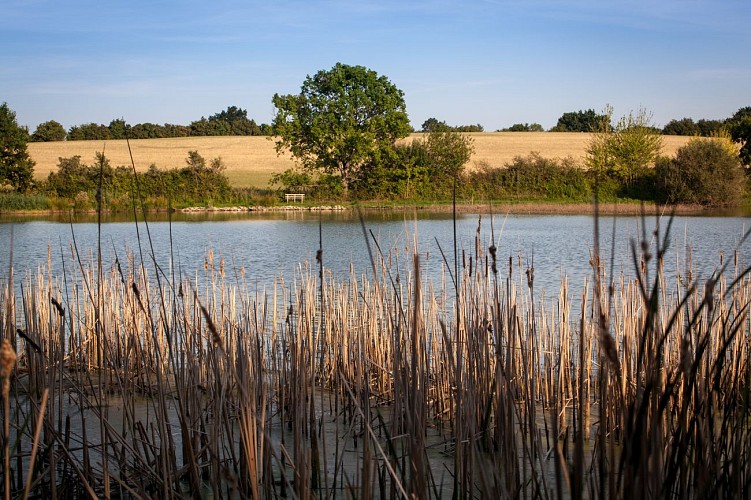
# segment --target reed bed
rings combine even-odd
[[[349,279],[336,281],[326,271],[323,252],[317,263],[299,264],[292,283],[279,279],[266,291],[249,290],[242,273],[207,255],[203,273],[189,278],[158,267],[150,272],[146,250],[106,264],[96,258],[68,261],[61,276],[53,276],[44,268],[25,274],[16,288],[12,271],[2,290],[0,373],[3,384],[3,485],[5,497],[221,498],[531,498],[748,497],[751,492],[751,422],[749,418],[751,278],[738,253],[707,283],[670,283],[662,271],[669,238],[659,230],[633,244],[634,272],[614,275],[595,245],[591,277],[574,296],[565,277],[556,296],[547,299],[535,288],[534,269],[513,258],[502,260],[493,241],[477,241],[454,262],[447,261],[441,282],[423,280],[419,253],[383,253],[373,240],[372,270],[352,270]]]

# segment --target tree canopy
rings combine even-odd
[[[453,126],[448,125],[445,121],[440,121],[433,117],[431,117],[424,121],[421,127],[421,132],[425,133],[429,133],[438,131],[442,132],[448,130],[458,132],[483,132],[484,128],[481,124],[477,124]]]
[[[199,120],[195,121],[190,124],[190,136],[243,136],[262,135],[262,130],[254,120],[248,118],[247,114],[247,110],[230,105],[227,109],[213,115],[207,119],[203,117]]]
[[[300,95],[274,95],[273,102],[276,109],[273,121],[273,131],[278,137],[276,148],[279,153],[287,150],[300,162],[304,169],[338,175],[346,197],[350,185],[358,179],[366,164],[378,161],[379,156],[392,153],[396,140],[407,136],[411,130],[407,114],[403,93],[384,76],[362,66],[353,66],[337,63],[332,69],[320,71],[313,76],[307,76],[302,85]]]
[[[551,129],[551,131],[558,132],[592,132],[603,129],[603,121],[609,121],[611,117],[606,114],[597,114],[592,108],[585,111],[569,112],[564,113],[558,120],[556,126]]]
[[[744,165],[751,165],[751,106],[740,109],[728,120],[730,132],[733,140],[741,145],[739,155],[741,160]]]
[[[612,113],[612,108],[608,107],[604,115],[608,119],[601,122],[602,128],[595,133],[587,149],[587,161],[593,170],[605,173],[619,179],[627,186],[631,185],[635,179],[643,174],[647,168],[654,164],[662,149],[662,138],[658,130],[651,125],[652,116],[641,108],[636,114],[630,113],[620,119],[614,128],[610,127],[610,117]]]
[[[679,120],[674,119],[667,123],[661,132],[665,135],[669,135],[690,136],[699,135],[700,131],[698,125],[690,118],[683,118]]]
[[[8,106],[6,102],[0,105],[0,186],[9,185],[19,192],[24,192],[31,186],[33,178],[33,169],[34,163],[28,155],[27,144],[29,140],[29,134],[27,129],[18,125],[15,113]]]
[[[538,123],[531,123],[533,124],[525,123],[516,123],[510,127],[500,130],[506,132],[541,132],[545,129]]]
[[[66,132],[62,124],[54,120],[51,120],[46,122],[39,124],[36,129],[31,138],[31,141],[38,142],[64,141],[66,137]]]

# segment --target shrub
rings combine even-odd
[[[733,206],[739,204],[745,192],[746,179],[740,161],[723,139],[703,139],[695,138],[678,150],[674,159],[661,158],[656,164],[656,181],[657,197],[659,201],[670,203],[693,203],[712,207]]]
[[[225,168],[221,158],[215,158],[208,162],[196,151],[190,151],[184,168],[162,170],[153,165],[145,172],[134,175],[130,168],[121,165],[113,169],[104,155],[98,152],[94,166],[82,163],[80,156],[60,159],[57,172],[51,172],[46,181],[41,185],[42,191],[51,196],[75,201],[74,205],[82,210],[95,207],[97,192],[101,192],[103,208],[116,210],[131,207],[133,197],[149,200],[149,204],[157,208],[165,208],[172,202],[176,206],[185,206],[199,204],[222,204],[232,199],[232,191],[227,178],[223,172]],[[88,201],[84,200],[82,192],[88,196]]]
[[[591,182],[586,172],[577,166],[574,160],[570,158],[564,160],[544,158],[538,153],[534,152],[524,157],[518,155],[512,162],[504,167],[491,167],[487,164],[479,165],[477,169],[466,176],[466,188],[474,191],[472,194],[493,199],[509,197],[539,198],[582,201],[588,200],[591,195]]]
[[[662,148],[662,138],[657,130],[651,126],[651,115],[641,108],[636,114],[630,113],[620,119],[614,129],[607,124],[594,134],[587,149],[587,161],[590,169],[606,174],[619,180],[628,191],[634,193],[633,185],[638,184],[639,179],[649,172],[659,155]],[[649,195],[636,193],[635,197],[645,199]],[[612,108],[608,107],[605,112],[609,117],[612,113]]]

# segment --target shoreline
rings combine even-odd
[[[593,215],[597,212],[601,215],[670,215],[689,215],[744,214],[748,212],[748,208],[740,207],[721,209],[704,207],[700,205],[659,205],[652,202],[644,203],[600,203],[596,211],[594,203],[543,202],[522,202],[472,203],[456,203],[456,213],[539,215]],[[342,212],[360,209],[366,211],[391,211],[398,212],[413,211],[419,213],[451,213],[454,209],[453,204],[413,204],[391,205],[365,202],[359,205],[350,204],[293,205],[209,207],[189,207],[178,209],[171,209],[173,213],[192,214],[223,213],[325,212]],[[97,210],[74,211],[70,210],[51,210],[22,210],[0,211],[1,216],[57,216],[70,214],[95,215]],[[168,213],[169,209],[147,209],[147,213]],[[105,210],[101,213],[109,215],[123,213]]]

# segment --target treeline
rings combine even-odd
[[[33,142],[91,140],[142,139],[211,136],[250,136],[271,135],[271,127],[267,124],[258,124],[252,119],[248,118],[247,110],[231,106],[226,109],[207,118],[203,117],[187,125],[143,123],[132,125],[127,124],[123,119],[112,120],[108,125],[92,123],[71,126],[67,133],[61,123],[51,120],[40,124],[30,138]]]
[[[452,126],[448,125],[445,121],[440,121],[433,117],[431,117],[424,121],[420,131],[424,133],[448,131],[467,133],[474,132],[484,132],[484,127],[479,124]]]
[[[140,139],[208,136],[267,136],[273,134],[272,126],[264,123],[258,124],[247,116],[247,110],[231,105],[225,110],[208,117],[202,117],[188,125],[144,123],[129,125],[122,119],[114,119],[108,125],[93,123],[74,125],[67,132],[59,122],[52,120],[40,124],[30,137],[31,142],[46,142],[53,141]],[[731,124],[751,113],[751,108],[742,108],[731,117],[722,120],[714,119],[700,119],[696,122],[691,118],[673,119],[661,129],[654,129],[665,135],[713,137]],[[606,113],[598,113],[591,109],[563,113],[549,132],[593,132],[601,129],[609,117]],[[480,124],[451,126],[444,122],[432,117],[424,121],[419,131],[425,133],[446,130],[465,133],[474,132],[484,132],[484,127]],[[546,130],[538,123],[516,123],[509,127],[497,130],[507,132],[542,132]]]
[[[662,128],[653,129],[665,135],[712,137],[717,135],[724,129],[751,113],[751,108],[742,108],[729,118],[720,120],[716,119],[700,119],[696,122],[691,118],[674,119],[670,121]],[[595,132],[609,125],[610,116],[606,113],[598,113],[591,109],[563,113],[554,127],[548,130],[554,132]],[[539,123],[517,123],[509,127],[498,130],[500,131],[521,132],[541,132],[545,130]]]

